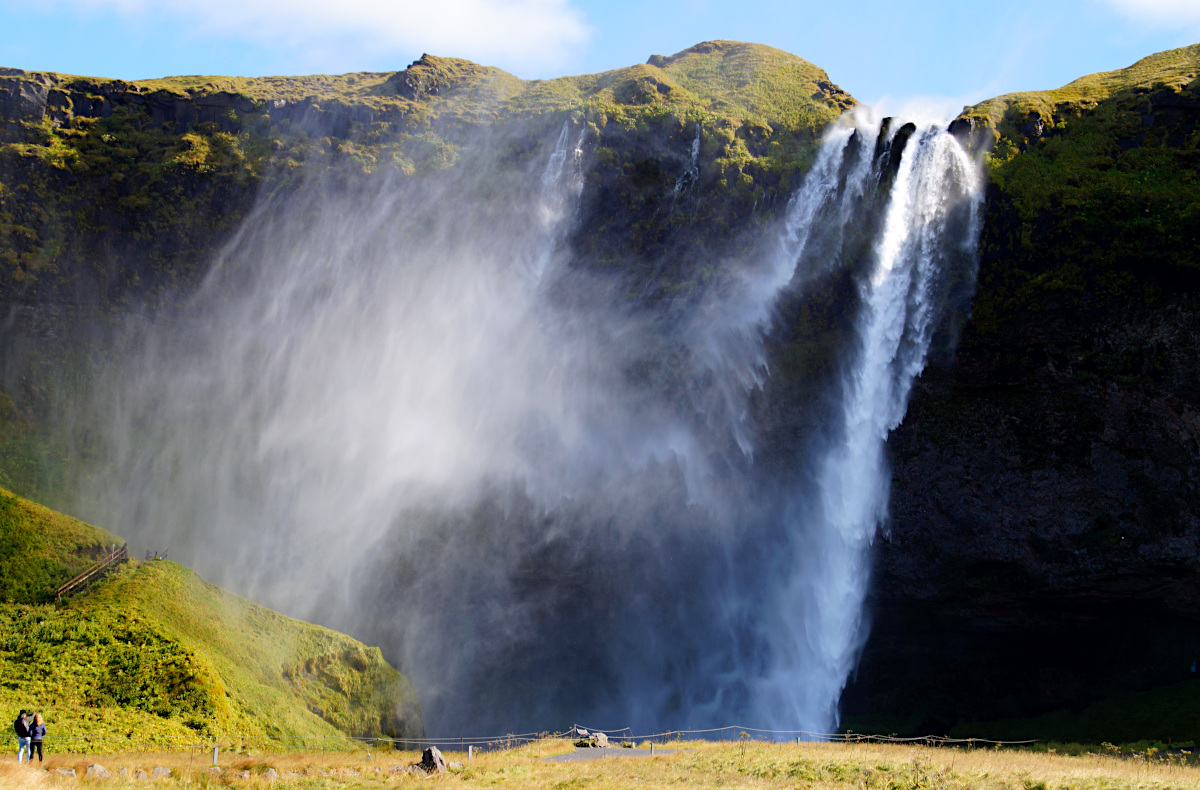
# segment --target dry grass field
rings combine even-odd
[[[671,744],[676,753],[641,757],[611,757],[594,761],[546,762],[545,757],[574,750],[562,740],[544,740],[506,751],[477,754],[462,770],[427,778],[391,770],[420,760],[417,752],[353,753],[269,753],[223,756],[221,773],[211,772],[211,753],[159,753],[112,755],[49,755],[41,770],[18,765],[10,754],[0,761],[0,787],[4,790],[79,787],[286,788],[481,787],[530,788],[534,790],[572,790],[584,788],[856,788],[863,790],[904,790],[978,788],[993,790],[1117,790],[1125,788],[1200,788],[1200,769],[1171,756],[1153,755],[1151,759],[1094,755],[1071,755],[1013,750],[947,748],[901,745],[798,744],[694,742]],[[103,780],[61,777],[53,770],[73,767],[81,778],[90,763],[101,763],[115,776]],[[132,778],[135,768],[149,772],[156,764],[170,768],[173,776],[148,783]],[[466,761],[467,756],[447,751],[446,759]],[[279,774],[273,782],[264,777],[269,767]],[[129,770],[129,779],[117,776],[120,767]]]

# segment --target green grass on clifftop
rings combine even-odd
[[[1127,69],[1084,77],[1055,91],[1011,94],[966,109],[964,116],[992,126],[996,142],[989,159],[991,183],[982,241],[983,260],[974,318],[975,330],[1000,338],[1011,336],[1011,327],[1042,315],[1113,315],[1113,311],[1150,307],[1170,298],[1200,270],[1200,138],[1200,44],[1147,57]]]
[[[116,539],[111,534],[5,493],[0,495],[0,520],[6,539],[0,577],[0,643],[0,710],[37,709],[45,715],[51,735],[69,739],[55,743],[54,749],[118,750],[146,740],[180,744],[218,735],[314,736],[335,745],[347,735],[397,737],[422,733],[419,705],[409,681],[385,662],[380,651],[334,631],[288,618],[208,583],[186,567],[168,561],[130,562],[100,583],[62,603],[28,603],[46,599],[60,575],[90,562],[92,553]]]

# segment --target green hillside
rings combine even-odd
[[[116,539],[111,534],[0,491],[0,515],[8,552],[0,571],[0,708],[43,711],[54,736],[105,736],[87,748],[120,748],[122,738],[169,740],[233,735],[322,736],[337,744],[346,735],[396,737],[422,733],[420,709],[409,681],[385,662],[380,651],[331,630],[290,619],[208,583],[186,567],[168,561],[129,562],[103,582],[59,604],[47,601],[54,587]]]
[[[965,109],[962,117],[986,118],[997,128],[1036,115],[1045,121],[1055,119],[1062,120],[1065,114],[1093,109],[1103,102],[1124,96],[1143,94],[1151,89],[1179,91],[1196,80],[1200,73],[1200,43],[1151,55],[1126,68],[1083,76],[1058,89],[1011,93],[990,99]],[[1012,125],[1003,132],[1010,133],[1017,131]]]
[[[1092,313],[1158,303],[1178,290],[1179,280],[1200,268],[1195,252],[1200,242],[1200,131],[1192,119],[1200,103],[1200,44],[1147,57],[1126,69],[1087,76],[1054,91],[1006,95],[966,109],[962,117],[994,126],[996,142],[990,158],[990,177],[996,189],[989,195],[983,240],[983,266],[975,313],[976,330],[1004,338],[1008,319],[1027,321],[1029,310],[1063,314],[1082,309]],[[988,263],[1002,258],[1005,266],[994,270]]]

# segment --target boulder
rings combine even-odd
[[[279,777],[278,772],[273,768],[268,768],[262,775],[262,779],[267,782],[272,782],[276,781]]]
[[[151,773],[152,780],[171,776],[171,770],[161,765],[154,767]]]
[[[141,769],[135,769],[133,773],[133,779],[140,781],[149,781],[151,777],[147,772]]]
[[[437,747],[431,746],[424,751],[421,762],[416,766],[427,774],[442,773],[447,771],[447,766],[445,758]]]
[[[112,775],[103,765],[97,764],[91,764],[86,767],[85,778],[90,779],[99,779],[112,777]]]
[[[55,772],[60,775],[69,777],[76,778],[77,776],[76,770],[73,768],[60,768],[55,770]]]
[[[602,732],[597,732],[593,734],[594,747],[605,748],[609,746],[608,738],[606,734]]]
[[[449,761],[447,764],[448,769],[451,771],[460,771],[464,769],[464,764],[460,761],[454,760],[456,761]]]

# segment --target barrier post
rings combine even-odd
[[[213,753],[212,766],[218,766],[218,761],[219,747],[216,745],[214,745],[213,749]]]

